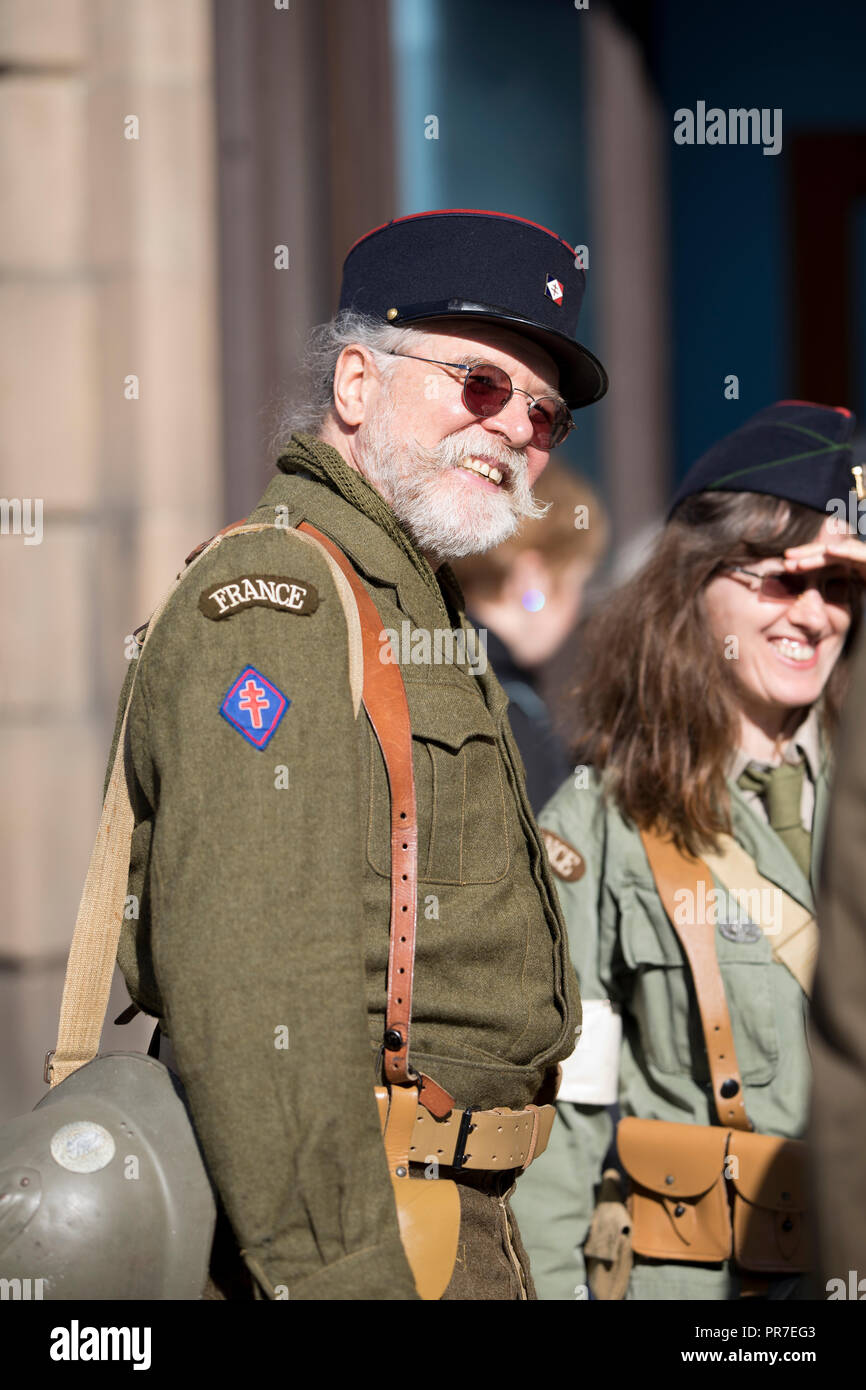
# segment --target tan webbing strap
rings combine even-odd
[[[408,1062],[417,920],[417,820],[412,753],[412,733],[405,688],[399,666],[393,661],[383,662],[382,618],[347,557],[328,537],[304,521],[298,529],[316,538],[332,555],[350,583],[360,616],[364,656],[363,702],[381,749],[389,782],[391,819],[391,918],[384,1048],[386,1082],[397,1085],[420,1084],[420,1102],[435,1116],[446,1116],[454,1106],[453,1098],[428,1077],[415,1073]]]
[[[68,958],[61,1005],[56,1048],[45,1059],[45,1079],[53,1087],[96,1056],[106,1012],[125,905],[134,814],[129,796],[125,768],[125,749],[128,715],[137,673],[136,667],[123,716],[107,791],[79,906]],[[155,624],[186,572],[182,571],[152,615],[137,658],[137,662]],[[197,556],[194,564],[221,540],[216,536]]]
[[[705,920],[697,921],[697,903],[706,901],[714,886],[711,874],[703,861],[687,857],[669,840],[643,829],[640,834],[660,899],[685,953],[692,975],[709,1063],[714,1101],[720,1124],[744,1130],[752,1128],[745,1110],[742,1079],[736,1057],[731,1020],[715,946],[715,927]],[[678,921],[683,912],[675,896],[684,889],[690,892],[694,910],[686,915],[693,919],[685,923]]]
[[[704,861],[728,892],[762,928],[769,940],[774,959],[788,969],[808,997],[811,993],[819,943],[817,922],[813,914],[782,889],[759,873],[751,856],[731,836],[720,836],[721,853],[704,855]],[[769,901],[781,904],[781,925],[774,920],[768,926],[763,920],[763,907],[767,893],[774,895]],[[756,899],[760,909],[758,916],[751,905]]]
[[[133,677],[124,713],[111,772],[70,946],[59,1019],[57,1045],[45,1060],[45,1079],[53,1087],[97,1055],[109,997],[125,905],[134,814],[129,796],[125,770],[125,748],[128,714],[135,682]],[[329,552],[312,537],[300,537],[308,544],[315,545],[327,562],[346,616],[349,650],[349,677],[355,716],[360,708],[363,676],[363,659],[360,618],[346,577]],[[299,532],[270,523],[235,523],[192,552],[183,570],[150,618],[138,658],[171,596],[192,567],[229,535],[275,528],[295,537]]]

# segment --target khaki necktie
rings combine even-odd
[[[802,826],[801,815],[802,793],[805,765],[802,759],[798,764],[784,763],[764,771],[751,764],[739,777],[738,784],[743,790],[759,792],[764,801],[770,825],[788,849],[808,879],[810,875],[811,851],[811,834]]]

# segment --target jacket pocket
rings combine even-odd
[[[622,955],[629,972],[626,995],[638,1026],[641,1047],[649,1064],[664,1074],[689,1074],[702,1085],[709,1081],[709,1066],[691,973],[676,936],[655,893],[628,887],[620,897],[620,935]],[[716,943],[741,1075],[745,1084],[764,1085],[772,1081],[778,1069],[779,1043],[771,975],[773,961],[765,942],[733,947],[716,930]]]
[[[412,732],[413,759],[419,835],[418,868],[420,881],[456,884],[489,883],[501,879],[508,870],[510,857],[506,813],[504,772],[495,723],[476,689],[444,681],[405,680]],[[374,733],[369,728],[369,807],[366,854],[371,867],[384,878],[390,875],[390,803],[384,761]]]
[[[673,932],[657,900],[632,888],[625,888],[619,896],[621,912],[619,930],[621,953],[626,969],[622,987],[624,998],[637,1026],[637,1043],[649,1066],[659,1072],[670,1075],[691,1074],[698,1062],[700,1076],[703,1071],[701,1053],[703,1046],[699,1023],[692,1015],[690,983],[683,956]]]

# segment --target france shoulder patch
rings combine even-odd
[[[252,666],[247,666],[233,683],[220,705],[220,715],[248,741],[260,749],[264,749],[275,733],[291,701],[271,682]]]

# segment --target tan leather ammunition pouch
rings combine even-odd
[[[691,970],[708,1059],[718,1126],[697,1126],[629,1117],[619,1123],[617,1138],[620,1158],[632,1181],[633,1250],[641,1256],[663,1260],[716,1263],[732,1257],[739,1269],[753,1274],[794,1275],[809,1272],[811,1254],[806,1230],[806,1144],[754,1132],[745,1109],[743,1082],[736,1055],[731,1020],[715,946],[715,924],[705,919],[682,922],[677,909],[677,889],[687,887],[693,902],[703,901],[713,880],[707,863],[687,856],[655,832],[641,830],[641,838],[661,900]],[[802,909],[790,916],[784,933],[787,955],[774,946],[774,954],[808,993],[814,950],[811,914]],[[712,860],[720,876],[732,871],[733,882],[754,887],[756,870],[729,838],[725,856]]]
[[[629,1201],[634,1252],[647,1258],[686,1263],[719,1263],[732,1257],[742,1270],[776,1275],[805,1273],[810,1267],[805,1215],[806,1147],[802,1142],[711,1126],[697,1126],[629,1117],[620,1122],[616,1136],[620,1158],[634,1186]]]
[[[800,1142],[752,1133],[731,1132],[726,1165],[729,1185],[733,1192],[733,1242],[736,1261],[745,1270],[764,1273],[807,1273],[812,1266],[808,1222],[806,1217],[807,1195],[806,1144]]]
[[[632,1241],[634,1252],[649,1258],[690,1262],[722,1262],[732,1253],[732,1229],[724,1175],[724,1165],[728,1133],[725,1129],[630,1118],[623,1119],[618,1126],[617,1143],[621,1161],[634,1185],[629,1202],[632,1218]]]

